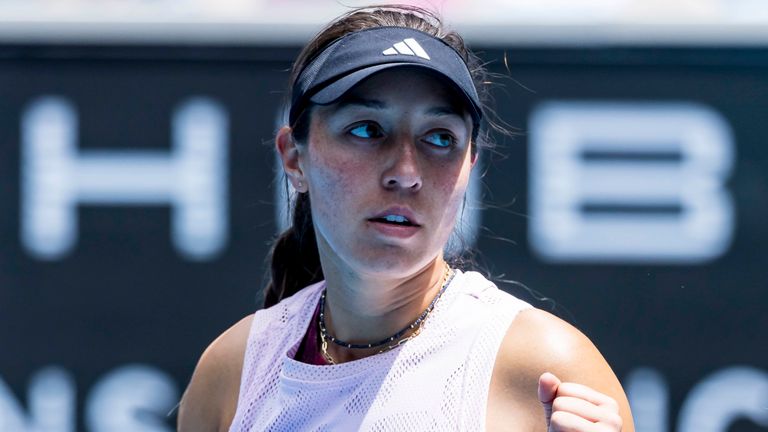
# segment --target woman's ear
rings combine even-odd
[[[276,149],[281,159],[282,165],[285,172],[294,189],[298,192],[302,193],[307,191],[308,187],[304,177],[299,158],[300,152],[298,147],[292,135],[292,129],[288,126],[284,126],[277,132],[275,141]]]
[[[469,149],[468,151],[470,154],[470,164],[471,168],[474,168],[479,158],[479,150],[477,147],[477,142],[473,141],[470,141]]]

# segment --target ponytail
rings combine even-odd
[[[267,308],[294,294],[303,288],[324,278],[320,262],[312,219],[310,201],[308,193],[299,193],[295,201],[292,217],[292,226],[281,234],[275,241],[271,251],[271,279],[265,290],[264,308]]]

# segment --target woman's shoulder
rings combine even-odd
[[[536,308],[531,308],[520,312],[515,320],[510,326],[504,341],[503,349],[515,359],[527,362],[535,359],[537,363],[551,359],[566,359],[596,354],[596,349],[589,339],[580,331],[570,324],[549,312]],[[521,346],[535,347],[539,349],[532,352],[525,352],[520,350]]]
[[[620,404],[623,418],[629,418],[629,405],[620,383],[605,359],[590,339],[572,325],[550,313],[536,308],[529,308],[520,312],[509,327],[498,352],[494,369],[491,390],[496,396],[496,401],[509,408],[509,404],[526,407],[527,412],[540,412],[541,408],[537,393],[539,377],[545,372],[555,373],[562,381],[581,383],[610,396]]]
[[[229,328],[213,341],[202,354],[180,404],[178,422],[180,431],[190,432],[195,431],[227,430],[236,410],[241,376],[245,352],[253,318],[252,313]]]
[[[211,343],[201,356],[179,407],[179,431],[194,431],[227,430],[236,412],[246,353],[251,337],[251,345],[267,335],[273,339],[278,331],[292,330],[293,320],[300,318],[304,309],[312,306],[315,297],[319,296],[323,283],[317,283],[306,287],[293,295],[268,308],[262,309],[244,318],[224,332]]]

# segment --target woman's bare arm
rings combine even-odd
[[[178,419],[178,431],[183,432],[193,432],[228,431],[236,410],[243,362],[247,340],[253,316],[251,314],[221,334],[202,354],[180,404]]]
[[[551,314],[537,309],[531,309],[520,313],[509,329],[497,357],[492,380],[489,401],[489,430],[515,430],[554,431],[561,430],[556,423],[548,430],[547,423],[550,417],[554,415],[555,423],[572,420],[574,413],[575,417],[593,415],[601,417],[584,422],[585,428],[568,429],[573,431],[593,430],[589,424],[604,420],[609,429],[595,427],[594,430],[619,430],[611,424],[616,422],[618,413],[623,432],[635,432],[628,401],[619,381],[603,357],[591,341],[574,327]],[[545,372],[555,374],[556,378],[550,375],[542,377]],[[580,386],[587,386],[587,390],[581,391]],[[545,414],[546,408],[553,411]]]

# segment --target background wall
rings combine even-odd
[[[6,39],[0,46],[0,416],[0,431],[172,431],[173,419],[165,416],[176,404],[204,347],[223,330],[260,306],[267,245],[280,224],[279,185],[270,145],[289,69],[301,42],[262,42],[242,37],[205,45],[190,39],[94,43],[77,32],[73,40]],[[478,36],[473,46],[500,76],[495,95],[498,115],[519,132],[514,139],[498,136],[498,151],[483,155],[484,178],[477,177],[463,232],[479,249],[478,267],[506,289],[569,320],[591,337],[622,379],[633,405],[638,431],[752,432],[768,430],[768,351],[765,347],[767,262],[765,256],[768,210],[768,134],[763,117],[768,110],[768,50],[759,41],[704,44],[681,40],[572,43],[524,43]]]

